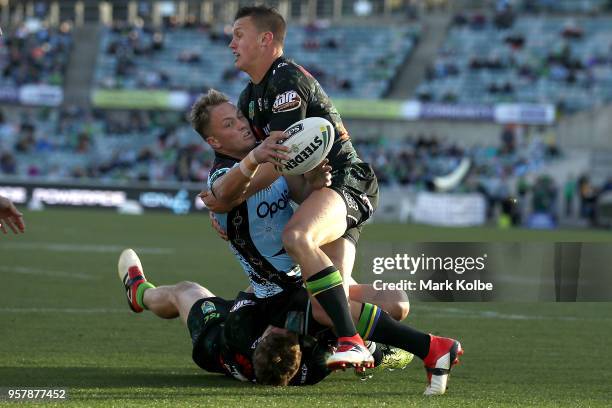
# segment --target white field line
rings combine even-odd
[[[72,314],[98,314],[119,313],[123,313],[128,314],[129,312],[127,308],[120,309],[102,308],[16,308],[4,307],[0,309],[0,313],[49,313]]]
[[[47,277],[62,278],[84,280],[97,280],[101,278],[96,276],[75,272],[67,272],[57,271],[42,269],[32,268],[24,266],[0,266],[0,272],[21,274],[28,275],[49,276]]]
[[[600,317],[585,317],[563,316],[555,316],[514,314],[501,313],[496,311],[488,310],[477,310],[443,307],[426,306],[422,304],[414,305],[416,311],[423,310],[429,312],[426,314],[442,317],[457,317],[461,318],[488,319],[515,320],[548,320],[571,321],[581,321],[585,320],[594,321],[601,321],[612,322],[612,318]]]
[[[126,246],[111,245],[89,244],[56,243],[50,242],[30,242],[24,243],[10,242],[0,244],[0,250],[38,250],[54,252],[66,252],[89,253],[114,253],[118,255]],[[175,250],[171,248],[155,247],[137,247],[133,248],[140,254],[157,255],[166,255],[175,253]]]

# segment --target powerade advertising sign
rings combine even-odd
[[[7,197],[17,204],[29,204],[47,207],[54,207],[103,208],[118,209],[129,203],[138,205],[145,211],[158,211],[169,212],[180,215],[203,210],[204,206],[197,196],[200,191],[196,189],[178,188],[174,189],[168,188],[161,189],[147,188],[83,186],[60,184],[49,184],[43,185],[11,183],[0,183],[0,195]]]

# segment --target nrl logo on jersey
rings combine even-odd
[[[252,119],[254,118],[255,110],[255,103],[254,101],[250,101],[249,106],[249,119],[253,120]]]
[[[274,103],[272,107],[272,112],[274,113],[291,111],[296,109],[301,106],[301,99],[297,92],[293,90],[291,90],[278,95],[277,96]]]
[[[202,303],[201,308],[202,311],[204,315],[205,315],[216,310],[216,308],[213,302],[207,301],[206,301]]]

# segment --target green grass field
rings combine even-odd
[[[381,373],[362,383],[351,373],[335,373],[317,386],[285,388],[259,387],[200,371],[191,361],[189,334],[178,320],[161,320],[148,313],[136,315],[129,312],[116,271],[117,256],[124,247],[133,247],[139,252],[149,279],[157,284],[170,284],[182,280],[198,281],[220,296],[230,297],[246,286],[245,278],[224,243],[212,233],[207,216],[176,217],[167,215],[121,216],[108,212],[57,210],[27,214],[28,232],[22,236],[0,236],[0,388],[43,387],[68,388],[69,400],[57,406],[242,406],[446,406],[453,407],[492,406],[611,406],[612,360],[609,344],[612,331],[612,303],[413,303],[408,322],[415,327],[460,339],[466,352],[452,376],[447,394],[430,400],[422,396],[425,380],[423,365],[416,361],[404,371]],[[545,241],[611,241],[610,233],[586,231],[546,232],[513,231],[501,233],[493,229],[450,230],[398,225],[370,225],[363,236],[363,241],[505,241],[522,240]],[[7,401],[1,396],[0,405]]]

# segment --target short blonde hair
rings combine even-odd
[[[210,123],[210,117],[211,109],[221,104],[229,102],[229,98],[224,94],[214,89],[210,89],[207,93],[200,96],[191,108],[190,115],[190,121],[195,131],[199,133],[204,140],[208,137],[207,132],[208,134]]]

